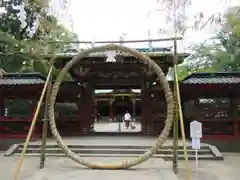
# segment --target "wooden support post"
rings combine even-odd
[[[136,100],[134,99],[132,99],[133,106],[132,109],[132,116],[133,120],[135,120],[136,114],[135,110],[136,112]],[[134,96],[134,98],[135,98],[135,97]]]
[[[230,111],[231,117],[230,115],[230,120],[232,119],[234,123],[234,137],[235,139],[239,139],[240,135],[239,129],[240,125],[239,127],[239,121],[240,123],[239,118],[240,118],[238,112],[238,100],[234,100],[234,97],[230,97]]]
[[[176,175],[178,172],[178,112],[179,114],[178,109],[178,104],[176,103],[177,101],[175,89],[175,86],[174,88],[174,110],[175,108],[174,116],[173,133],[173,171]]]
[[[3,99],[4,95],[2,94],[1,93],[0,100],[0,116],[4,116],[4,110],[5,112],[4,107],[4,97]],[[4,91],[2,90],[0,90],[0,91]]]
[[[176,84],[177,79],[176,78],[174,74],[174,76],[174,94],[173,92],[174,98],[174,115],[173,132],[173,171],[176,175],[178,172],[178,112],[178,104],[176,88],[177,88],[176,86],[177,82]],[[174,66],[176,66],[177,62],[177,43],[175,39],[174,41]],[[176,69],[176,68],[174,68],[174,73],[175,75],[176,71],[175,73]]]
[[[177,79],[175,81],[176,86],[175,84],[176,90],[175,88],[176,95],[176,99],[177,99],[176,103],[178,104],[178,111],[179,109],[178,113],[180,122],[181,130],[181,134],[183,143],[184,153],[185,164],[186,170],[186,179],[189,180],[190,180],[190,166],[188,160],[187,146],[185,134],[184,122],[182,109],[180,93],[178,78],[177,69],[176,63],[174,63],[174,73],[175,71],[174,75],[175,77],[173,78]],[[174,44],[176,45],[176,41]]]
[[[51,95],[52,83],[52,77],[51,75],[50,80],[48,83],[47,92],[45,98],[45,106],[44,115],[42,131],[42,143],[41,148],[40,165],[40,169],[44,168],[45,158],[46,141],[47,137],[48,129],[48,119],[49,121],[48,112],[49,100]]]
[[[44,168],[45,158],[46,141],[47,137],[48,129],[48,119],[49,121],[48,108],[51,94],[52,84],[52,70],[51,73],[49,75],[49,81],[47,82],[47,86],[45,98],[45,104],[44,115],[42,131],[42,143],[41,148],[40,165],[40,169]],[[50,66],[53,70],[54,59],[55,61],[55,48],[54,46],[50,47],[53,48],[53,55],[50,61]]]
[[[113,121],[114,117],[113,112],[113,106],[112,108],[113,104],[113,99],[110,99],[109,104],[109,122]]]
[[[89,83],[85,85],[84,97],[83,102],[85,102],[81,105],[84,105],[82,109],[83,112],[82,113],[84,114],[83,119],[84,117],[83,121],[84,121],[82,128],[82,132],[80,133],[86,134],[90,132],[91,130],[92,121],[93,105],[93,101],[92,97],[93,95],[92,84]]]

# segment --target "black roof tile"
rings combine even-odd
[[[217,72],[219,73],[193,73],[183,80],[182,79],[181,83],[186,84],[239,84],[240,82],[240,72],[219,72],[221,73]]]
[[[229,73],[193,73],[180,82],[183,84],[240,84],[240,72],[233,72]],[[3,76],[0,80],[0,85],[23,85],[40,84],[44,84],[46,79],[39,73],[5,73],[7,74],[3,74]],[[69,83],[72,84],[72,83],[73,82]]]
[[[45,82],[45,78],[39,73],[7,73],[2,75],[4,76],[1,78],[0,79],[0,85],[25,85],[40,84],[44,84]]]

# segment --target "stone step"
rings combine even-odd
[[[114,144],[119,142],[117,141],[109,142],[107,141],[103,144],[98,144],[98,142],[88,142],[86,139],[86,142],[78,143],[77,142],[68,143],[68,147],[74,152],[83,156],[111,157],[120,156],[131,156],[135,157],[140,155],[150,148],[149,144],[145,145],[139,145],[135,143],[135,145],[130,144],[123,142],[116,144]],[[218,160],[223,160],[223,156],[216,147],[208,144],[201,144],[201,148],[202,149],[198,150],[199,159]],[[48,142],[46,148],[46,154],[50,156],[64,156],[64,155],[60,147],[54,142]],[[172,144],[167,143],[156,152],[156,157],[172,158],[173,148]],[[29,155],[41,154],[41,142],[30,142],[26,152]],[[12,146],[5,152],[4,156],[19,155],[23,148],[23,143],[19,144],[16,144]],[[187,150],[188,155],[194,159],[195,155],[195,150],[191,149],[190,143],[188,143]],[[178,150],[179,160],[184,154],[182,143],[179,143]]]
[[[143,154],[147,149],[143,148],[139,149],[125,149],[121,148],[116,149],[98,148],[71,148],[72,151],[76,153],[87,154],[138,154]],[[54,153],[54,154],[58,153],[62,153],[62,150],[58,147],[55,148],[49,147],[46,148],[46,153]],[[39,147],[34,147],[36,148],[29,147],[31,148],[27,148],[26,153],[39,153],[41,152],[41,148]],[[173,149],[159,149],[157,152],[157,154],[171,154],[173,153]],[[209,150],[211,149],[200,149],[198,152],[199,155],[203,155],[205,154],[212,155],[212,152]],[[191,149],[188,149],[187,151],[189,155],[195,155],[195,150]],[[178,149],[178,154],[184,154],[184,150],[182,149]],[[22,149],[23,148],[17,148],[19,149],[15,150],[15,153],[21,153]]]
[[[148,149],[152,147],[153,146],[146,146],[122,145],[101,145],[103,144],[97,145],[79,145],[73,144],[75,145],[66,145],[71,149],[104,149]],[[28,148],[38,148],[42,146],[39,144],[31,144],[31,142],[28,146]],[[47,147],[50,148],[58,148],[60,147],[56,144],[47,144]],[[162,146],[161,149],[173,149],[173,146]],[[209,150],[209,146],[201,146],[201,150]],[[23,148],[24,145],[23,144],[19,144],[18,146],[19,148]],[[178,149],[183,149],[183,146],[179,144]],[[192,150],[192,147],[190,146],[185,147],[190,150]]]
[[[136,154],[87,154],[83,153],[85,154],[78,154],[79,156],[84,157],[110,157],[108,158],[115,157],[121,157],[132,158],[140,156]],[[210,155],[201,155],[200,157],[199,155],[199,160],[222,160],[222,158],[217,157]],[[173,156],[172,154],[167,154],[163,155],[157,154],[152,157],[157,158],[161,158],[165,160],[172,160]],[[63,153],[46,153],[45,155],[49,157],[51,156],[58,157],[65,157],[67,156]],[[38,153],[27,153],[24,155],[29,156],[39,156],[42,154]],[[193,155],[189,155],[188,158],[190,160],[195,160],[195,156]],[[184,155],[178,155],[178,159],[180,160],[184,160]],[[21,154],[19,153],[14,153],[14,156],[18,156]]]

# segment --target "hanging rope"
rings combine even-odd
[[[32,135],[37,119],[40,109],[47,87],[53,70],[53,66],[51,66],[49,70],[47,78],[43,88],[42,93],[40,97],[40,99],[37,105],[36,111],[35,111],[34,115],[29,131],[26,139],[24,145],[23,150],[22,150],[20,158],[16,169],[16,172],[15,172],[13,180],[17,180],[21,169],[25,153]]]

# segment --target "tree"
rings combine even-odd
[[[193,69],[198,69],[204,67],[204,68],[208,67],[213,69],[217,71],[240,71],[240,7],[235,7],[230,9],[225,15],[226,22],[222,26],[220,30],[215,37],[212,38],[210,43],[209,41],[202,44],[198,45],[193,48],[195,52],[189,59],[191,65]]]
[[[189,15],[187,12],[187,8],[191,8],[192,2],[192,0],[157,0],[157,5],[156,10],[158,11],[162,11],[166,12],[166,22],[169,23],[175,24],[175,29],[170,28],[172,29],[174,34],[179,35],[184,35],[187,30],[190,29],[197,31],[200,31],[210,24],[213,27],[222,23],[222,13],[219,12],[217,8],[212,10],[212,14],[207,16],[202,10],[195,11],[193,15]],[[226,2],[219,0],[219,3],[223,4],[227,4]],[[164,30],[162,31],[169,31],[169,29],[165,29],[165,27],[163,28]]]
[[[52,53],[53,49],[55,53],[59,52],[64,51],[69,48],[73,48],[73,44],[48,44],[48,41],[70,41],[77,40],[77,35],[68,31],[64,26],[58,24],[57,19],[53,16],[49,14],[47,4],[48,1],[18,0],[5,0],[0,3],[1,7],[5,7],[6,12],[1,14],[0,19],[0,62],[1,68],[5,71],[9,72],[24,71],[22,72],[37,71],[46,74],[48,69],[48,61],[43,61],[39,55],[40,54]]]
[[[36,21],[41,10],[40,6],[37,4],[33,2],[35,1],[30,0],[24,1],[26,0],[4,0],[0,2],[0,7],[4,7],[6,12],[1,14],[0,19],[1,24],[0,25],[0,29],[4,32],[9,33],[15,37],[15,39],[20,40],[27,38],[29,38],[30,34],[30,31],[34,28],[34,24]]]

